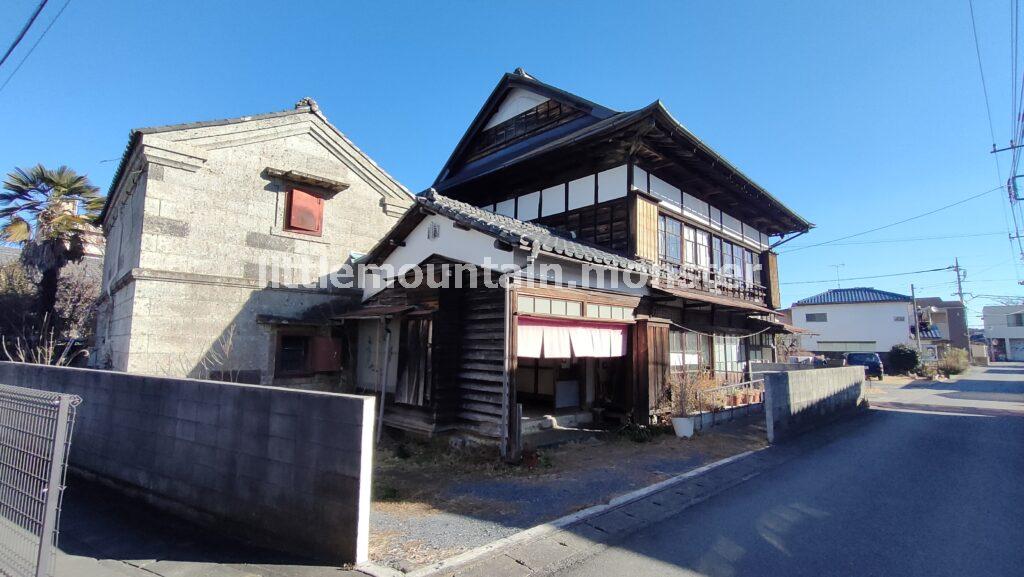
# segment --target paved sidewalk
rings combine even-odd
[[[785,444],[770,447],[708,470],[704,473],[673,482],[636,500],[615,506],[561,529],[551,530],[530,530],[537,536],[523,539],[510,538],[513,542],[502,545],[463,563],[442,562],[408,573],[409,577],[443,576],[448,577],[490,577],[498,575],[512,577],[553,573],[593,555],[610,544],[647,526],[675,515],[690,507],[805,453],[812,451],[842,437],[864,417],[862,413]],[[367,568],[368,572],[379,575],[394,574],[383,568]]]

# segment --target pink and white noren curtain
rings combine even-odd
[[[525,316],[518,319],[517,338],[517,356],[533,358],[558,358],[587,357],[604,358],[625,356],[627,349],[628,324],[606,324],[540,319]]]

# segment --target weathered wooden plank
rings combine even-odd
[[[498,348],[492,349],[477,350],[471,349],[467,350],[463,353],[462,357],[464,361],[492,361],[500,364],[503,363],[503,357],[502,350]]]
[[[465,360],[460,364],[460,368],[465,371],[467,370],[472,371],[499,372],[499,373],[504,371],[504,367],[501,359],[498,359],[493,362],[468,362]]]
[[[479,402],[465,401],[459,404],[463,410],[471,411],[488,415],[494,415],[500,417],[503,411],[501,404],[494,404],[486,402]]]
[[[488,372],[478,371],[460,371],[458,375],[460,379],[500,383],[503,382],[503,377],[501,372],[497,373],[498,374]]]
[[[458,413],[459,418],[469,421],[488,423],[501,424],[502,420],[500,416],[496,416],[472,411],[462,411]]]
[[[465,394],[465,391],[476,391],[498,395],[500,396],[503,390],[501,385],[494,385],[481,382],[463,381],[458,385],[461,390],[460,394]]]
[[[461,397],[467,401],[495,404],[500,407],[502,402],[499,389],[499,391],[494,392],[461,391]]]

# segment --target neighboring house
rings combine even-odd
[[[990,360],[995,361],[1024,361],[1024,305],[1005,305],[1003,306],[986,306],[982,309],[985,336],[988,341]]]
[[[876,352],[885,355],[894,345],[901,344],[911,345],[911,327],[913,323],[912,300],[910,296],[864,287],[831,290],[796,302],[792,307],[793,325],[814,334],[802,335],[802,346],[809,351],[837,359],[847,352]]]
[[[950,347],[967,350],[969,342],[966,320],[963,307],[959,301],[946,301],[936,297],[923,297],[916,300],[921,330],[921,342],[925,359],[939,359],[943,357]]]
[[[773,314],[779,306],[777,267],[770,238],[805,232],[813,226],[777,200],[673,119],[660,101],[632,112],[617,112],[539,81],[521,70],[503,76],[454,150],[431,189],[366,258],[366,263],[395,266],[410,273],[429,264],[472,264],[503,269],[505,283],[498,287],[412,289],[397,285],[395,279],[364,285],[364,306],[340,316],[361,323],[357,384],[363,391],[386,389],[385,424],[427,434],[451,431],[475,434],[497,442],[506,454],[516,451],[520,405],[527,416],[574,410],[582,421],[594,413],[645,423],[658,414],[670,390],[669,374],[706,372],[725,382],[746,379],[749,362],[773,360],[772,333],[786,331]],[[544,272],[550,264],[562,267],[561,279]],[[612,287],[611,279],[632,283]],[[462,271],[465,280],[477,272]]]
[[[107,243],[93,364],[98,367],[137,373],[215,378],[247,382],[337,387],[345,380],[346,357],[354,354],[344,329],[317,322],[358,300],[358,291],[303,285],[303,271],[333,270],[372,248],[412,203],[411,195],[327,121],[312,98],[301,100],[292,110],[231,119],[133,130],[99,218]],[[268,287],[263,272],[265,263],[279,263],[288,286]]]

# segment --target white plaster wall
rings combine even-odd
[[[818,334],[802,335],[802,344],[805,349],[812,351],[818,351],[818,341],[876,341],[875,352],[888,352],[895,344],[911,344],[910,328],[911,318],[911,303],[903,302],[893,303],[860,303],[825,305],[796,305],[792,307],[793,315],[793,324],[798,327]],[[806,322],[807,313],[827,313],[828,322]],[[903,316],[904,322],[894,321],[894,317]]]
[[[503,266],[512,267],[515,263],[515,253],[496,248],[494,238],[474,230],[466,230],[455,227],[451,219],[438,215],[430,215],[422,220],[416,228],[404,239],[405,245],[396,248],[381,265],[393,267],[398,274],[411,269],[436,254],[458,262],[482,266],[489,261],[491,267],[497,269]],[[380,278],[375,276],[366,279],[363,285],[365,300],[385,288]],[[440,232],[436,238],[428,238],[427,231],[432,224],[436,224]]]
[[[490,128],[535,107],[549,99],[526,90],[519,88],[512,89],[485,125],[484,129]]]
[[[984,306],[983,311],[984,333],[986,338],[990,339],[997,338],[1005,338],[1024,339],[1024,327],[1013,327],[1007,325],[1007,316],[1012,314],[1024,312],[1024,305],[1014,305],[1010,306]]]

